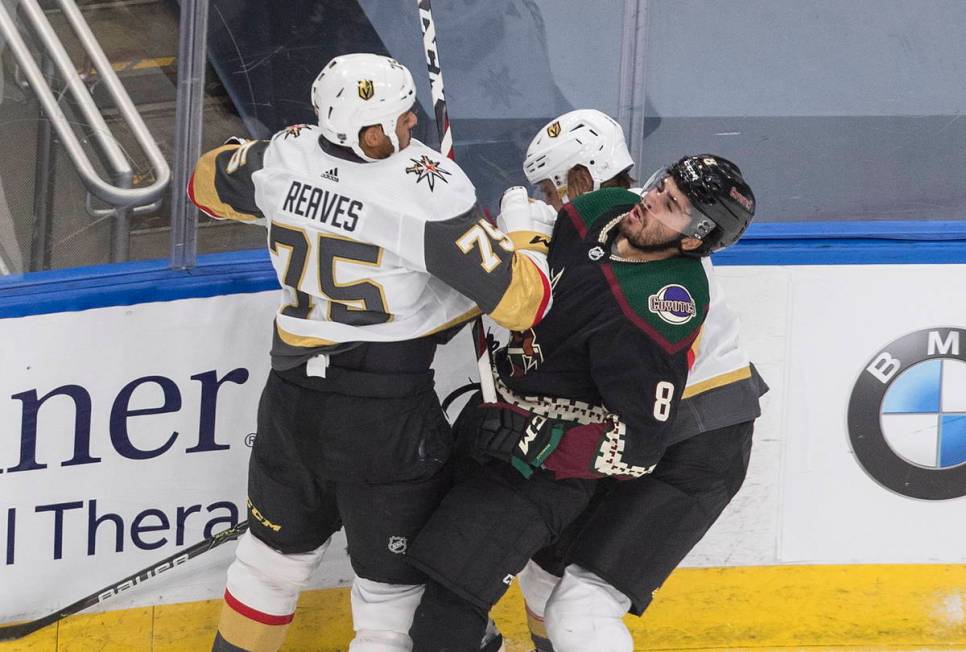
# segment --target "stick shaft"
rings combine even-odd
[[[445,96],[442,71],[436,41],[436,28],[432,13],[430,0],[418,0],[419,17],[422,30],[424,51],[430,83],[441,153],[451,159],[455,160],[452,133]],[[477,362],[483,399],[487,402],[496,402],[497,398],[493,378],[489,350],[481,317],[476,317],[472,327],[472,337],[477,356]]]
[[[116,596],[124,591],[139,585],[212,549],[237,538],[248,529],[248,521],[245,520],[232,527],[195,544],[103,588],[53,613],[35,620],[11,625],[0,626],[0,641],[16,640],[56,622]]]

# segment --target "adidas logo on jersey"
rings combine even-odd
[[[330,170],[324,172],[320,175],[324,178],[335,182],[339,182],[338,171],[337,167]]]

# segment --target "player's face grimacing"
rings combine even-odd
[[[659,251],[674,247],[684,239],[682,234],[689,224],[692,207],[689,199],[680,191],[672,177],[667,176],[655,182],[643,195],[641,201],[630,210],[619,225],[621,234],[639,251]]]

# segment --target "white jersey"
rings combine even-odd
[[[279,132],[270,140],[231,144],[208,153],[200,160],[188,192],[196,203],[211,216],[266,223],[271,259],[282,287],[273,357],[286,368],[318,353],[355,342],[392,342],[425,337],[464,322],[483,311],[510,328],[529,327],[548,310],[550,293],[544,257],[531,251],[516,251],[513,242],[484,219],[477,206],[475,188],[454,162],[415,140],[406,148],[381,161],[367,162],[325,141],[317,127],[300,125]]]
[[[712,262],[709,257],[703,257],[702,261],[709,283],[710,302],[708,312],[699,337],[692,347],[694,358],[683,397],[687,398],[743,378],[751,377],[749,356],[739,345],[739,318],[726,302],[723,289],[715,274]]]
[[[759,397],[769,389],[739,344],[740,323],[737,315],[726,302],[723,290],[715,274],[710,258],[705,256],[702,261],[709,285],[709,308],[699,336],[692,346],[693,361],[674,425],[674,433],[670,441],[678,441],[697,434],[753,420],[760,415]]]

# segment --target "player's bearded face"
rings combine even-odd
[[[683,232],[690,222],[691,203],[684,194],[679,190],[671,176],[658,182],[643,195],[641,201],[632,208],[620,223],[619,230],[636,249],[647,252],[661,251],[677,247],[684,237]]]

